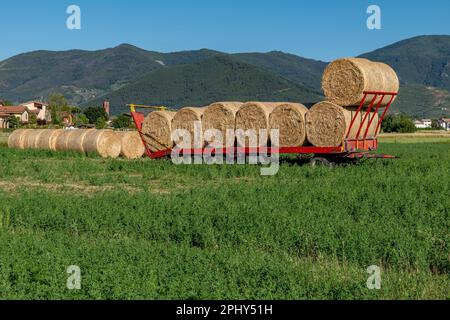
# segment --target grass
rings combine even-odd
[[[70,153],[55,153],[43,151],[19,151],[0,147],[0,222],[0,299],[337,299],[448,299],[450,263],[449,258],[449,201],[450,147],[446,141],[426,143],[384,143],[380,151],[401,156],[395,160],[373,160],[332,169],[302,166],[286,161],[282,163],[279,174],[273,177],[261,177],[258,166],[175,166],[170,161],[128,160],[107,160]],[[82,290],[68,291],[66,268],[71,265],[79,265],[82,273]],[[382,290],[367,290],[367,269],[371,264],[382,267]]]

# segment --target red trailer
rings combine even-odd
[[[367,127],[363,131],[363,125],[367,120],[371,112],[381,113],[376,128],[376,132],[379,132],[382,123],[395,97],[397,96],[398,92],[384,92],[366,91],[362,100],[352,120],[346,137],[340,146],[320,147],[309,146],[278,148],[239,148],[239,147],[219,149],[197,149],[181,150],[181,153],[187,153],[192,155],[205,154],[205,152],[212,154],[234,154],[243,153],[247,155],[252,154],[295,154],[304,159],[308,159],[311,165],[321,164],[330,166],[334,163],[361,159],[366,158],[396,158],[395,156],[372,153],[378,149],[378,139],[371,138],[367,138],[369,128],[372,124],[375,118],[371,117]],[[146,155],[152,159],[156,159],[166,157],[171,155],[172,149],[165,150],[156,152],[152,152],[147,144],[141,131],[145,116],[144,114],[136,111],[137,108],[145,108],[145,106],[135,105],[129,105],[131,110],[132,117],[140,134],[146,150]],[[357,117],[362,114],[362,121],[357,132],[357,139],[348,139]],[[381,107],[382,102],[386,97],[390,97],[390,100],[386,107]],[[150,108],[164,109],[164,107],[152,107]],[[366,103],[371,99],[367,107]]]

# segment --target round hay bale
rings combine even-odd
[[[324,101],[313,106],[306,115],[306,132],[308,141],[313,145],[319,147],[332,147],[341,145],[346,137],[352,120],[356,113],[356,108],[347,109],[330,102]],[[377,136],[376,127],[378,123],[378,114],[372,112],[366,119],[360,131],[359,138],[362,139],[364,135],[371,118],[374,117],[366,138],[374,138]],[[360,112],[355,120],[349,135],[348,139],[356,139],[360,127],[364,117],[365,112]]]
[[[176,113],[169,111],[154,111],[149,114],[145,119],[142,128],[142,134],[144,135],[144,139],[147,144],[152,152],[162,151],[169,149],[173,147],[173,143],[171,138],[172,128],[172,121]]]
[[[71,136],[73,136],[77,134],[77,130],[64,130],[56,139],[55,146],[55,150],[58,151],[70,151],[70,149],[68,147],[68,143],[71,138]]]
[[[48,129],[43,132],[39,137],[36,143],[37,150],[38,149],[56,151],[56,144],[57,138],[65,131],[61,129]]]
[[[172,131],[179,130],[187,130],[191,136],[191,148],[199,147],[203,147],[204,143],[203,142],[203,137],[201,137],[201,146],[196,146],[194,139],[195,123],[200,121],[201,123],[203,114],[206,111],[207,107],[198,107],[200,108],[192,107],[187,107],[178,111],[173,118],[172,123]],[[174,141],[173,140],[174,144],[179,144],[182,142],[182,138]],[[200,125],[200,129],[202,129],[202,125]]]
[[[116,133],[111,130],[90,130],[86,135],[83,142],[83,148],[84,152],[93,152],[97,153],[102,157],[106,158],[110,157],[112,158],[116,158],[120,155],[121,149],[121,142],[119,137]]]
[[[36,149],[37,147],[36,143],[37,143],[39,136],[45,131],[41,129],[30,129],[32,130],[28,130],[23,136],[23,148],[26,149]]]
[[[8,140],[8,147],[10,148],[23,149],[24,147],[24,133],[29,130],[22,129],[18,129],[16,130],[15,130],[9,135]]]
[[[270,115],[269,120],[270,130],[277,129],[279,130],[279,147],[299,147],[305,145],[306,141],[306,129],[305,118],[308,110],[304,105],[295,103],[283,103],[275,108]]]
[[[255,130],[256,135],[258,139],[258,145],[250,145],[249,139],[241,137],[238,141],[238,147],[251,147],[266,146],[268,142],[269,138],[269,117],[271,113],[280,103],[266,102],[248,102],[241,107],[236,114],[236,130],[242,130],[244,134],[248,130]],[[262,129],[267,129],[267,139],[261,142],[260,131]]]
[[[400,84],[398,77],[394,70],[387,64],[376,62],[361,58],[343,58],[335,61],[329,64],[323,75],[322,82],[322,87],[326,97],[331,102],[343,106],[354,106],[359,105],[364,96],[363,91],[375,91],[398,92]],[[392,97],[386,96],[383,100],[381,106],[386,106]],[[370,104],[373,96],[369,94],[366,100],[366,105]]]
[[[84,153],[83,143],[86,136],[89,132],[95,130],[93,129],[83,129],[79,130],[75,130],[73,135],[70,135],[68,140],[67,143],[67,149],[71,151],[75,151],[77,152]]]
[[[142,141],[140,134],[136,131],[125,131],[117,133],[121,140],[121,151],[120,155],[128,159],[137,159],[142,158],[146,150]]]
[[[234,131],[236,126],[236,114],[243,104],[242,102],[219,102],[209,105],[203,114],[202,121],[203,131],[204,133],[208,130],[214,129],[219,130],[222,134],[223,143],[222,144],[223,147],[233,147],[235,141],[234,134],[232,140],[227,142],[227,130],[229,129]],[[214,138],[209,139],[205,138],[205,143],[213,143]]]

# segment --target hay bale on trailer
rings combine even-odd
[[[202,126],[201,121],[202,121],[202,117],[207,108],[208,107],[185,107],[177,112],[174,117],[172,121],[172,130],[187,130],[191,137],[191,148],[198,147],[204,147],[203,137],[201,137],[201,142],[200,140],[201,145],[196,146],[194,141],[195,123],[200,121],[200,125],[199,129],[202,130]],[[176,144],[180,144],[184,139],[178,139],[173,141],[175,145]]]
[[[236,124],[236,114],[242,106],[244,104],[241,102],[219,102],[209,105],[203,114],[202,123],[204,133],[208,130],[215,129],[221,132],[223,141],[222,146],[225,147],[233,147],[235,140],[234,133],[232,138],[227,141],[227,136],[226,134],[228,129],[235,130]],[[214,138],[205,137],[205,142],[208,144],[213,142]]]
[[[313,145],[318,147],[339,146],[346,137],[357,108],[351,108],[347,109],[327,101],[315,104],[306,115],[306,132],[308,141]],[[350,132],[349,139],[363,138],[369,122],[373,119],[366,138],[375,138],[377,135],[376,129],[379,117],[377,113],[371,112],[362,126],[358,138],[357,134],[362,123],[365,113],[365,111],[358,114]]]
[[[76,130],[76,134],[70,135],[67,142],[67,149],[71,151],[77,151],[75,152],[85,153],[84,149],[83,144],[84,146],[84,141],[88,133],[92,131],[95,131],[95,129],[83,129],[79,130]]]
[[[359,105],[364,96],[363,91],[370,91],[398,92],[400,86],[398,77],[395,71],[387,64],[376,62],[361,58],[343,58],[330,63],[324,72],[322,80],[322,87],[328,101],[343,106],[354,106]],[[391,101],[391,96],[386,96],[383,100],[381,105],[385,106]],[[373,97],[369,95],[366,100],[365,104],[369,105]]]
[[[249,139],[242,137],[239,139],[238,137],[238,147],[251,147],[266,146],[268,142],[269,138],[270,131],[269,122],[269,117],[271,113],[280,103],[266,102],[248,102],[241,107],[236,114],[236,130],[242,130],[244,133],[248,130],[254,130],[258,139],[258,145],[254,145],[250,143]],[[267,135],[265,137],[260,136],[260,132],[261,128],[267,130]]]
[[[162,151],[173,147],[173,143],[171,138],[172,128],[172,121],[176,113],[169,111],[154,111],[149,114],[145,119],[142,126],[142,134],[144,135],[144,139],[147,144],[152,152]]]
[[[143,144],[140,134],[136,131],[126,131],[122,132],[118,132],[117,134],[120,138],[121,142],[121,151],[120,155],[128,159],[137,159],[142,158],[146,150]]]
[[[114,131],[110,130],[90,130],[86,135],[83,142],[83,148],[84,152],[94,152],[105,158],[111,157],[112,158],[116,158],[120,155],[121,149],[121,142],[119,137]]]
[[[24,147],[24,133],[29,130],[23,129],[18,129],[16,130],[15,130],[9,135],[8,140],[8,147],[10,148],[23,149]]]
[[[41,134],[37,140],[36,145],[37,149],[48,150],[56,151],[56,144],[57,138],[65,131],[61,129],[47,129]]]
[[[304,105],[296,103],[282,103],[275,108],[270,115],[269,120],[269,126],[271,130],[275,129],[279,129],[279,147],[298,147],[306,145],[306,120],[305,118],[308,110]]]

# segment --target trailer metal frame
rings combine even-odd
[[[367,138],[368,131],[376,117],[371,117],[365,130],[363,131],[364,124],[372,111],[379,114],[379,118],[376,129],[378,133],[385,118],[398,92],[366,91],[351,121],[347,134],[339,146],[319,147],[312,146],[290,147],[271,147],[245,148],[237,147],[217,149],[207,147],[200,149],[186,149],[180,150],[179,154],[202,155],[206,153],[216,155],[220,154],[225,155],[229,154],[233,155],[240,154],[250,155],[255,154],[295,154],[302,158],[306,156],[312,156],[311,160],[311,164],[321,163],[325,165],[352,160],[357,160],[365,158],[377,158],[390,159],[397,158],[396,156],[371,153],[378,149],[378,138]],[[145,147],[147,156],[152,159],[157,159],[166,157],[171,155],[172,149],[153,152],[148,145],[142,132],[142,127],[145,117],[143,113],[137,111],[138,108],[165,110],[168,108],[157,106],[159,107],[138,105],[129,105],[131,111],[131,115]],[[362,121],[358,129],[356,139],[350,139],[350,134],[355,124],[357,117],[362,114]],[[390,97],[389,103],[383,108],[382,103],[386,97]],[[365,102],[371,101],[368,105]],[[381,109],[384,109],[380,116]]]

